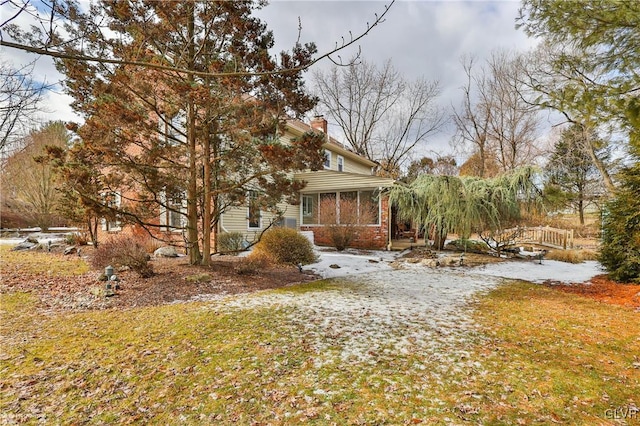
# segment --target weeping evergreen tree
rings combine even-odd
[[[506,226],[511,226],[521,218],[525,209],[533,209],[540,205],[540,192],[534,182],[535,169],[531,167],[524,167],[490,179],[467,176],[447,176],[425,175],[419,177],[409,185],[397,185],[389,190],[390,202],[396,205],[402,219],[406,219],[422,225],[433,236],[434,245],[442,250],[447,233],[456,233],[467,239],[473,232],[498,232]]]

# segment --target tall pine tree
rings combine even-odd
[[[147,0],[113,1],[102,0],[93,5],[90,14],[103,17],[112,32],[108,38],[84,15],[72,23],[70,30],[93,42],[72,48],[96,55],[104,52],[126,62],[154,62],[169,65],[167,69],[61,60],[58,68],[67,75],[67,89],[75,99],[74,108],[86,116],[86,122],[77,131],[83,141],[81,157],[99,166],[102,191],[123,194],[117,215],[121,221],[135,223],[151,231],[159,210],[184,215],[184,235],[192,264],[209,263],[210,241],[214,240],[219,218],[229,207],[244,204],[250,190],[263,209],[276,209],[276,204],[284,198],[295,198],[301,184],[292,180],[289,171],[320,168],[322,138],[310,132],[286,145],[279,142],[287,117],[300,117],[315,105],[316,100],[305,93],[301,71],[294,70],[307,66],[316,50],[315,44],[295,45],[291,52],[282,52],[277,61],[268,51],[274,44],[272,33],[251,12],[264,4],[250,1],[153,1]],[[95,204],[104,204],[102,198],[90,193]],[[186,213],[175,201],[186,200]],[[206,76],[205,72],[224,73],[219,77]]]

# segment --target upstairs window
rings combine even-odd
[[[325,158],[324,167],[326,169],[331,169],[331,155],[332,157],[331,151],[325,150],[324,153]]]
[[[342,172],[344,171],[344,157],[343,157],[339,155],[337,157],[337,171]]]
[[[183,111],[179,111],[172,115],[162,115],[160,118],[159,128],[164,137],[166,144],[172,146],[176,146],[182,143],[186,142],[186,115]]]

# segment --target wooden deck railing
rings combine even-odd
[[[573,248],[574,244],[574,231],[549,227],[522,227],[505,230],[503,232],[504,234],[511,233],[517,234],[516,240],[516,244],[520,244],[527,243],[559,249],[564,249]]]

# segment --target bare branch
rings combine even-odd
[[[165,64],[142,61],[136,61],[106,58],[78,53],[71,53],[60,50],[50,49],[47,43],[42,47],[13,42],[4,39],[0,31],[0,47],[1,46],[55,58],[60,59],[108,64],[136,66],[147,68],[170,71],[201,77],[214,77],[267,76],[288,73],[294,73],[305,70],[324,59],[328,59],[335,64],[341,63],[331,57],[338,52],[356,44],[367,35],[378,25],[384,22],[384,18],[396,0],[392,0],[389,5],[384,5],[384,11],[379,17],[376,13],[376,20],[370,25],[367,21],[367,29],[355,38],[352,35],[348,42],[342,37],[342,43],[338,44],[331,50],[315,58],[303,66],[259,72],[246,71],[226,72],[207,72],[197,71]],[[15,15],[0,26],[0,30],[7,24],[26,9],[26,3]],[[53,16],[49,21],[52,25]]]

